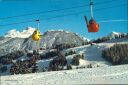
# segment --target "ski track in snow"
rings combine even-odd
[[[80,54],[80,53],[84,53],[85,60],[90,62],[92,64],[99,64],[103,66],[110,65],[111,65],[111,64],[102,58],[102,54],[101,54],[103,49],[105,49],[103,45],[97,44],[98,45],[90,46],[91,45],[82,46],[74,48],[68,49],[71,50],[76,50],[76,52]],[[107,48],[108,48],[108,47],[106,44]]]

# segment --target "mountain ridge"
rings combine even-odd
[[[29,26],[28,31],[25,30],[20,33],[21,32],[17,32],[20,34],[17,36],[19,37],[13,36],[10,34],[6,35],[2,37],[1,36],[0,43],[0,53],[3,54],[13,52],[17,50],[33,50],[37,48],[37,43],[34,41],[33,41],[31,37],[32,33],[33,32],[31,32],[31,36],[30,34],[30,30],[31,31],[32,31],[36,30],[34,28],[30,28]],[[80,46],[83,45],[84,42],[88,42],[88,39],[85,38],[84,40],[84,38],[80,36],[75,33],[62,30],[61,31],[59,30],[56,30],[52,31],[46,31],[43,35],[42,39],[39,42],[39,47],[42,48],[46,48],[44,49],[51,48],[54,46],[62,44],[67,44],[71,45],[72,44],[76,46]],[[24,33],[28,33],[28,35],[26,34],[28,36],[20,36],[21,34],[23,35]],[[16,29],[14,34],[13,32],[14,36],[16,32],[16,36],[17,34],[17,33]]]

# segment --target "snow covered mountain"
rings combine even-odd
[[[109,42],[114,41],[117,39],[117,41],[122,38],[123,39],[124,38],[128,38],[128,34],[126,33],[112,32],[111,33],[107,34],[109,35],[103,36],[95,40],[92,40],[93,43],[98,43],[107,42],[111,41]]]
[[[27,27],[26,30],[21,31],[23,32],[20,32],[15,29],[13,29],[6,33],[7,34],[3,37],[9,37],[14,38],[18,37],[16,38],[27,38],[32,35],[32,34],[35,30],[35,28],[29,27]]]
[[[108,37],[112,38],[119,37],[122,35],[122,36],[126,36],[128,34],[124,33],[116,32],[112,32],[108,34]]]
[[[5,36],[6,37],[1,37],[0,40],[0,54],[2,55],[13,52],[19,50],[35,50],[33,49],[37,48],[37,44],[36,42],[32,40],[31,36],[33,32],[36,29],[29,27],[25,30],[24,30],[21,32],[14,30],[9,31]],[[50,47],[55,46],[61,44],[66,44],[73,45],[71,44],[78,46],[82,45],[84,42],[88,42],[88,39],[83,39],[83,37],[81,37],[78,35],[74,33],[70,32],[62,31],[63,30],[59,31],[48,31],[44,33],[42,38],[39,42],[39,47],[42,48],[52,48]]]
[[[47,47],[52,47],[53,45],[57,45],[65,43],[66,44],[75,44],[77,46],[83,45],[81,44],[88,41],[88,39],[86,39],[86,40],[81,37],[78,35],[74,33],[65,31],[61,30],[63,31],[49,31],[45,32],[41,41],[42,43],[41,44],[45,45]]]
[[[108,34],[110,36],[116,35],[120,35],[122,33],[114,32],[114,31]]]

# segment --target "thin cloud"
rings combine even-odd
[[[124,20],[118,19],[120,20],[106,20],[100,21],[97,23],[101,23],[110,22],[128,22],[128,20]]]

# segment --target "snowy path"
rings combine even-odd
[[[112,65],[104,59],[102,57],[102,51],[105,47],[105,46],[101,44],[96,44],[98,45],[89,46],[91,45],[82,46],[74,48],[69,49],[72,50],[70,49],[75,50],[76,50],[77,53],[83,53],[85,57],[85,60],[89,62],[94,65],[98,65],[97,64],[101,66],[106,66],[110,65],[108,66]],[[107,48],[107,45],[106,46]]]
[[[115,83],[128,84],[128,65],[122,65],[118,66],[114,66],[102,67],[87,69],[79,69],[75,70],[59,71],[50,72],[38,73],[30,74],[20,75],[6,76],[2,76],[1,79],[1,85],[63,85],[80,84],[94,83],[96,84],[100,83],[104,84],[105,83],[110,84]]]

